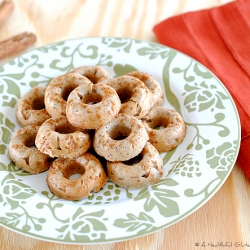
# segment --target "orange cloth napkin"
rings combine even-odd
[[[217,7],[198,11],[190,12],[167,19],[156,25],[153,30],[159,42],[163,44],[178,50],[192,57],[204,65],[216,75],[226,87],[230,93],[237,107],[241,123],[241,145],[239,154],[237,160],[247,177],[250,178],[250,0],[242,0],[233,2]]]

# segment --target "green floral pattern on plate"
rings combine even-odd
[[[238,115],[234,104],[228,92],[220,81],[206,68],[191,58],[170,48],[154,43],[132,39],[108,37],[98,37],[68,40],[48,45],[29,52],[12,60],[0,67],[0,175],[0,223],[7,228],[38,238],[50,241],[81,244],[110,242],[133,238],[147,234],[176,223],[203,205],[219,188],[223,184],[233,167],[239,150],[240,138],[240,125]],[[20,128],[15,118],[16,105],[19,98],[31,88],[38,85],[45,86],[54,78],[82,65],[98,65],[104,67],[113,78],[133,70],[138,70],[148,72],[157,78],[161,85],[165,96],[164,106],[177,110],[184,118],[187,128],[187,134],[182,144],[172,151],[162,155],[164,163],[164,176],[157,184],[138,190],[126,190],[108,181],[101,191],[83,200],[72,202],[61,199],[51,193],[46,184],[46,172],[38,175],[32,175],[21,170],[8,158],[8,145],[14,131]]]

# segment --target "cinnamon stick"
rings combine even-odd
[[[8,57],[17,53],[25,49],[29,46],[36,42],[36,37],[34,34],[26,32],[25,32],[23,33],[22,33],[13,37],[2,42],[0,42],[0,60],[6,57]]]
[[[8,1],[4,0],[1,4],[0,2],[0,26],[3,23],[12,12],[14,8],[14,5],[12,1]]]

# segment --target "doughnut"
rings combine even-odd
[[[51,192],[58,196],[67,200],[78,200],[92,195],[91,191],[97,192],[101,189],[106,182],[107,177],[103,168],[100,162],[96,157],[89,153],[85,153],[73,159],[65,158],[57,158],[53,163],[49,169],[48,174],[46,180],[48,186]],[[70,177],[75,174],[82,175],[77,179],[71,180]]]
[[[110,78],[108,72],[103,68],[99,66],[84,66],[76,68],[70,72],[75,72],[80,74],[88,78],[91,82],[95,84],[100,83],[106,84],[109,80]]]
[[[68,73],[57,77],[50,82],[47,87],[45,93],[45,98],[44,100],[46,109],[52,118],[57,118],[63,115],[66,115],[66,104],[69,93],[74,89],[80,85],[86,83],[90,82],[91,81],[87,78],[77,73]]]
[[[153,98],[153,101],[154,105],[162,106],[164,99],[160,84],[153,76],[146,73],[146,72],[137,71],[133,71],[126,74],[127,75],[135,77],[142,81],[148,88],[152,94]]]
[[[115,117],[116,117],[120,109],[120,105],[121,105],[119,97],[114,89],[107,85],[102,83],[96,84],[91,83],[93,82],[89,82],[74,89],[70,94],[67,101],[66,106],[66,116],[68,120],[73,126],[78,127],[84,129],[96,129],[111,121]]]
[[[24,94],[18,101],[16,115],[17,122],[23,127],[30,125],[40,125],[45,121],[50,118],[50,116],[45,108],[44,100],[45,92],[46,87],[40,86],[36,86]]]
[[[80,155],[88,150],[92,144],[91,139],[89,134],[84,131],[74,127],[70,124],[65,115],[55,119],[51,118],[47,120],[41,125],[39,129],[35,140],[35,144],[38,149],[43,153],[50,155],[52,157],[63,157],[74,158]]]
[[[185,136],[186,132],[186,127],[183,119],[177,111],[163,107],[158,106],[154,106],[149,112],[142,120],[143,123],[147,131],[149,136],[149,140],[157,150],[161,153],[167,152],[173,149],[180,144],[183,140]]]
[[[148,139],[148,135],[146,130],[141,121],[138,119],[125,114],[121,114],[112,120],[107,124],[96,130],[93,141],[93,146],[97,154],[103,157],[109,161],[125,161],[130,159],[134,157],[140,153],[145,145]]]
[[[46,171],[50,166],[53,160],[48,155],[41,153],[35,146],[34,148],[35,143],[35,139],[40,126],[33,125],[29,125],[16,131],[13,135],[10,141],[8,155],[11,160],[15,163],[17,167],[26,171],[33,174],[37,174]]]
[[[117,185],[124,188],[135,189],[143,188],[158,183],[163,174],[163,161],[160,154],[172,150],[180,144],[184,139],[186,132],[185,122],[178,112],[161,106],[164,99],[160,84],[155,78],[146,72],[138,71],[132,71],[119,77],[111,78],[106,70],[99,66],[83,66],[74,69],[68,73],[56,77],[46,87],[38,86],[30,90],[20,98],[17,104],[16,118],[22,128],[14,133],[9,144],[8,157],[20,168],[32,174],[37,174],[48,170],[46,182],[50,191],[57,196],[67,200],[80,200],[101,190],[108,178]],[[76,180],[76,175],[80,176]]]
[[[121,101],[121,106],[120,113],[124,113],[130,115],[130,116],[134,116],[139,119],[146,115],[150,109],[152,107],[153,103],[152,95],[146,86],[142,81],[137,78],[130,76],[124,76],[126,75],[114,78],[109,81],[108,85],[115,89]]]
[[[156,149],[151,143],[147,142],[141,153],[137,156],[129,161],[107,162],[107,174],[111,181],[120,186],[125,188],[129,188],[136,189],[145,187],[154,184],[158,183],[159,179],[163,176],[163,161],[159,153]]]

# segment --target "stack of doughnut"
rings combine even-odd
[[[98,192],[104,185],[108,178],[120,187],[136,189],[158,183],[163,174],[163,162],[160,154],[172,150],[182,142],[186,133],[186,126],[181,116],[174,110],[163,107],[163,94],[159,82],[152,76],[144,72],[134,71],[118,77],[111,78],[106,70],[99,66],[82,66],[52,80],[46,87],[38,86],[33,88],[18,100],[16,119],[22,128],[14,133],[10,142],[8,156],[21,169],[33,174],[37,174],[48,170],[46,182],[52,193],[67,200],[79,200]],[[75,179],[71,177],[76,174],[81,177]]]

